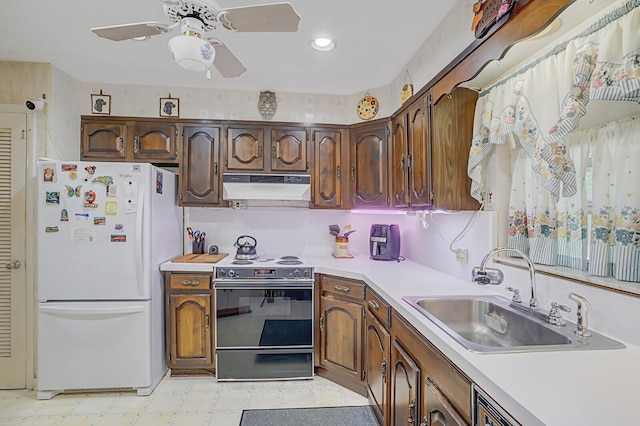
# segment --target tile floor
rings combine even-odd
[[[36,400],[36,391],[20,390],[0,390],[0,425],[75,425],[175,425],[196,426],[201,425],[238,426],[243,409],[319,407],[368,405],[367,399],[320,377],[316,377],[312,380],[259,382],[216,382],[214,378],[200,377],[191,378],[179,377],[170,377],[166,375],[150,397],[141,397],[132,392],[61,394],[49,400]]]

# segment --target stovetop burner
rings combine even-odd
[[[299,258],[298,256],[286,255],[288,256],[283,256],[279,258],[282,260],[299,260]]]
[[[236,259],[231,262],[231,263],[235,265],[249,265],[255,263],[251,260]]]
[[[303,263],[301,260],[293,259],[288,259],[282,258],[282,259],[277,261],[276,264],[283,265],[299,265]]]

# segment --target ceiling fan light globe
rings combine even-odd
[[[203,71],[209,69],[213,63],[215,56],[215,51],[211,43],[198,37],[183,35],[178,35],[169,40],[168,44],[172,59],[175,62],[183,68],[192,71]]]

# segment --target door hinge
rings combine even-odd
[[[322,333],[324,329],[324,314],[322,314],[320,318],[320,322],[319,326],[320,328],[320,332]]]
[[[315,137],[315,132],[313,133],[311,138],[313,143],[315,143],[316,138]]]
[[[408,422],[412,424],[416,423],[415,422],[415,418],[416,400],[414,399],[412,399],[409,405],[408,410]]]
[[[361,377],[363,378],[360,380],[365,381],[366,379],[366,370],[363,370],[362,373]]]
[[[383,383],[386,383],[387,381],[387,362],[385,357],[381,365],[381,371],[382,375]]]

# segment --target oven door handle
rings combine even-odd
[[[214,288],[219,290],[230,289],[313,289],[313,281],[305,281],[295,282],[284,280],[237,280],[239,281],[227,282],[219,281],[214,283]]]

